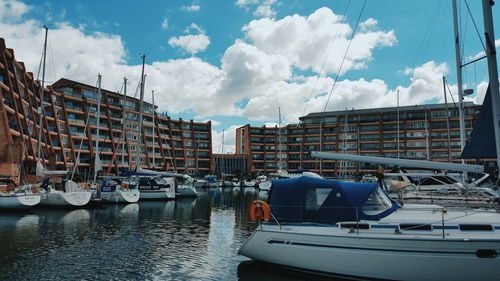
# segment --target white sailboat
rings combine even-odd
[[[269,205],[262,201],[254,203],[250,210],[250,216],[263,220],[239,250],[240,254],[255,260],[268,263],[329,276],[358,279],[409,280],[491,280],[500,274],[500,259],[496,257],[500,250],[500,215],[497,211],[461,209],[448,210],[436,205],[411,205],[399,206],[386,195],[377,183],[352,183],[308,177],[301,177],[285,180],[277,180],[273,182],[273,190],[268,201]]]
[[[163,174],[167,172],[158,172],[145,169],[138,168],[136,172],[129,178],[128,182],[129,186],[133,187],[137,187],[140,192],[140,200],[148,199],[149,200],[161,200],[176,199],[176,192],[175,188],[176,184],[175,179],[176,178]]]
[[[29,185],[16,186],[10,177],[0,179],[0,209],[13,209],[28,208],[36,205],[40,203],[41,197],[38,191],[38,185],[29,184]]]
[[[176,195],[175,192],[175,182],[174,178],[166,177],[163,172],[158,172],[141,168],[142,161],[138,155],[136,155],[136,166],[135,171],[129,173],[129,177],[128,181],[129,187],[133,187],[138,189],[140,193],[140,199],[159,200],[174,199]],[[143,144],[142,120],[144,96],[144,92],[145,76],[144,72],[145,62],[145,55],[142,55],[142,68],[141,75],[140,94],[139,117],[139,128],[138,132],[139,136],[139,145],[143,145],[145,151],[147,148],[145,144]]]
[[[40,187],[41,200],[40,204],[47,206],[81,207],[89,203],[91,196],[91,192],[85,189],[73,181],[65,178],[67,174],[67,171],[56,171],[46,170],[40,161],[38,161],[36,171],[38,177],[44,177],[43,181]]]
[[[38,111],[40,115],[39,121],[37,162],[36,167],[36,176],[44,179],[40,187],[40,204],[48,206],[58,206],[77,207],[86,205],[89,201],[91,196],[90,192],[85,190],[81,187],[71,180],[61,178],[67,176],[67,171],[57,171],[45,169],[42,163],[41,152],[41,138],[43,131],[43,118],[44,84],[46,47],[48,28],[45,27],[46,31],[44,50],[44,55],[42,73],[42,81],[40,95],[41,106]]]
[[[317,273],[351,279],[416,280],[495,280],[500,274],[500,215],[497,210],[473,209],[447,209],[437,205],[411,205],[399,206],[386,195],[379,183],[351,183],[305,177],[274,181],[268,204],[262,201],[256,202],[251,206],[250,218],[267,221],[260,224],[240,250],[240,254],[259,261]],[[492,1],[483,0],[483,8],[491,88],[491,102],[493,110],[489,118],[493,120],[496,141],[491,144],[496,146],[496,157],[500,163],[499,125],[495,108],[500,110],[495,50],[491,11]],[[312,156],[330,159],[418,167],[425,164],[427,168],[479,172],[484,170],[483,166],[339,154],[313,152]]]
[[[134,203],[139,201],[140,195],[139,190],[134,186],[129,185],[126,180],[104,178],[100,183],[100,187],[98,192],[100,199],[105,202],[112,203]],[[93,185],[97,185],[97,173],[102,170],[102,167],[99,155],[99,140],[100,114],[101,92],[101,76],[99,73],[98,78],[98,101],[96,117],[97,118],[96,141],[95,151],[94,174]]]

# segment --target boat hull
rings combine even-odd
[[[84,206],[88,204],[91,198],[92,193],[88,191],[78,191],[70,192],[54,191],[50,191],[43,195],[40,204],[46,206],[56,206],[75,207],[79,207]]]
[[[244,181],[243,184],[244,187],[255,187],[256,183],[252,181],[248,182],[249,181]]]
[[[35,205],[39,204],[41,200],[41,196],[37,194],[9,194],[7,195],[1,195],[0,198],[0,209],[19,209],[28,208]]]
[[[198,195],[196,191],[192,188],[187,187],[185,188],[178,188],[177,192],[176,193],[176,197],[197,197]]]
[[[140,192],[137,190],[117,190],[113,192],[101,192],[101,197],[105,202],[116,203],[134,203],[139,201],[140,197]]]
[[[159,189],[157,190],[140,190],[140,200],[165,200],[174,199],[175,197],[175,191],[174,191],[170,189]]]
[[[266,181],[259,183],[259,189],[264,190],[270,190],[272,185],[272,182],[270,181]]]
[[[413,236],[399,239],[387,238],[364,237],[353,234],[346,236],[322,235],[295,233],[288,233],[277,231],[256,230],[240,250],[240,254],[255,260],[328,275],[373,279],[406,280],[491,280],[500,275],[500,258],[494,257],[477,257],[476,252],[480,249],[489,249],[500,253],[500,239],[496,241],[457,239],[417,239]]]

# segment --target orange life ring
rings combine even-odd
[[[265,202],[261,200],[254,200],[250,206],[249,214],[250,216],[250,220],[254,222],[263,220],[265,221],[269,221],[271,217],[271,213],[270,206]]]
[[[122,184],[122,189],[124,190],[129,189],[129,185],[127,183],[123,183],[125,184]]]

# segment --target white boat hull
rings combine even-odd
[[[271,189],[272,183],[271,181],[263,181],[265,182],[261,182],[258,187],[259,187],[259,189],[263,190],[267,190],[267,191]]]
[[[195,188],[202,188],[207,186],[208,184],[208,182],[201,180],[194,182],[194,184],[193,184]]]
[[[0,209],[9,209],[28,208],[35,205],[39,204],[41,200],[41,196],[37,194],[9,194],[5,195],[0,195]]]
[[[105,202],[118,203],[134,203],[139,201],[140,197],[140,192],[137,190],[116,190],[113,192],[101,192],[101,199],[105,201]]]
[[[257,184],[255,182],[251,181],[247,182],[249,181],[244,181],[243,184],[243,186],[248,187],[253,187]]]
[[[140,199],[149,200],[161,200],[174,199],[175,197],[175,191],[172,189],[160,189],[158,190],[140,190]]]
[[[371,235],[362,236],[355,233],[342,236],[328,235],[318,235],[261,230],[257,229],[241,248],[239,253],[252,259],[260,261],[333,276],[375,279],[406,280],[493,280],[500,276],[500,258],[478,258],[475,253],[480,249],[490,249],[500,253],[500,239],[493,241],[486,239],[478,239],[474,241],[467,239],[446,239],[445,244],[440,237],[425,239],[417,239],[413,236],[396,238],[384,238]]]
[[[54,190],[52,190],[42,195],[41,205],[50,206],[58,206],[75,207],[79,207],[84,206],[88,204],[91,198],[91,192],[87,191],[79,191],[65,192]]]
[[[185,187],[183,188],[178,188],[177,190],[176,197],[197,197],[198,195],[198,194],[194,188],[189,187]]]

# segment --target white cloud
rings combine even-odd
[[[258,4],[259,2],[259,0],[237,0],[236,5],[237,5],[241,7],[254,4]]]
[[[168,44],[173,47],[180,47],[189,54],[193,55],[197,53],[206,49],[210,43],[209,37],[203,34],[199,34],[197,35],[188,35],[176,37],[172,37],[168,40]]]
[[[480,52],[472,56],[468,57],[468,60],[471,61],[477,59],[478,59],[485,56],[487,54],[483,51]],[[496,39],[498,40],[495,40],[495,47],[498,49],[500,46],[500,39]]]
[[[261,94],[266,92],[271,84],[290,78],[292,74],[288,60],[284,56],[276,55],[268,55],[252,45],[246,44],[238,39],[234,44],[227,49],[222,59],[222,69],[225,74],[225,78],[222,82],[221,88],[219,94],[219,98],[235,103],[246,97],[250,97]]]
[[[322,25],[339,30],[339,41],[335,44],[339,49],[352,30],[348,24],[339,24],[339,18],[328,9],[319,9],[307,18],[295,15],[280,20],[262,19],[249,23],[244,29],[250,42],[239,39],[224,52],[220,68],[195,57],[162,61],[152,61],[148,58],[146,68],[147,77],[146,92],[150,93],[154,88],[160,110],[176,114],[191,111],[197,114],[196,119],[202,119],[213,116],[240,116],[269,123],[278,121],[278,107],[281,107],[282,123],[296,123],[299,116],[313,112],[323,111],[333,82],[332,77],[297,76],[293,71],[294,67],[305,69],[309,68],[317,71],[324,57],[331,35],[331,30],[324,30]],[[130,78],[129,94],[132,95],[139,79],[141,65],[127,65],[128,57],[124,43],[119,35],[87,32],[84,27],[75,27],[63,22],[49,32],[49,42],[53,53],[57,57],[51,58],[55,69],[47,80],[53,80],[64,77],[94,86],[97,73],[103,73],[103,87],[110,90],[118,90],[124,76]],[[355,80],[338,80],[326,110],[342,110],[346,108],[368,108],[396,105],[396,89],[390,89],[386,83],[379,79],[368,80],[360,78]],[[408,78],[404,86],[399,86],[402,105],[420,104],[442,98],[441,77],[449,72],[448,65],[430,62],[406,71]],[[38,67],[43,41],[43,31],[39,22],[29,19],[20,23],[0,22],[0,29],[8,47],[15,49],[16,59],[25,62],[29,71],[35,71]],[[349,60],[351,64],[345,71],[358,67],[371,58],[373,48],[390,46],[396,42],[394,33],[376,30],[376,21],[366,20],[363,29],[353,46]],[[206,48],[210,42],[207,36],[204,44],[194,44],[195,39],[189,40],[180,35],[171,42],[193,54]],[[225,131],[225,152],[234,150],[234,127]],[[189,31],[197,31],[201,34],[185,36],[204,36],[203,30],[194,24],[189,27]],[[215,138],[223,132],[214,132],[214,153],[219,149]],[[339,59],[338,53],[330,56]],[[214,127],[221,123],[213,121]]]
[[[235,154],[236,136],[236,129],[243,125],[235,125],[230,127],[223,131],[212,130],[212,153],[216,153],[218,154],[222,153],[227,154]]]
[[[18,20],[30,9],[26,4],[13,0],[0,0],[0,21],[5,22],[17,21]]]
[[[219,126],[223,124],[221,122],[214,120],[206,119],[200,122],[206,122],[211,121],[212,126]]]
[[[276,13],[271,6],[272,5],[259,5],[254,12],[253,15],[257,17],[268,17],[272,18],[273,17],[277,14]]]
[[[194,11],[198,11],[200,10],[200,6],[198,5],[192,4],[194,5],[188,6],[183,6],[182,8],[183,10],[192,12]]]
[[[320,71],[331,40],[334,39],[332,48],[326,62],[324,72],[329,73],[336,73],[338,70],[351,36],[352,29],[347,23],[341,23],[341,17],[335,14],[328,8],[321,8],[308,16],[293,15],[277,20],[266,18],[251,21],[248,25],[243,27],[243,31],[256,47],[269,54],[284,55],[290,60],[292,64],[302,70],[311,69],[316,72]],[[350,70],[366,67],[366,62],[372,59],[373,50],[380,47],[393,46],[396,42],[394,31],[378,31],[372,21],[368,21],[360,31],[355,36],[343,67],[341,74],[345,73]]]
[[[190,33],[191,30],[196,31],[200,34],[205,34],[205,31],[200,27],[196,24],[195,23],[191,23],[184,31],[186,33]]]
[[[164,18],[164,19],[161,25],[161,29],[168,29],[169,24],[168,22],[168,18]]]

